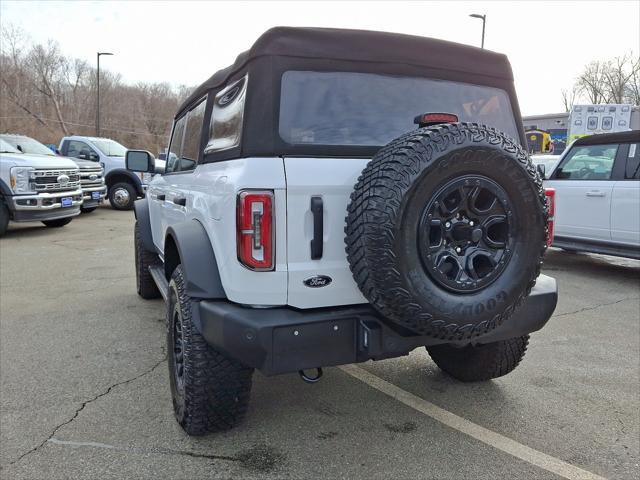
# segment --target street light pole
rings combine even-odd
[[[99,137],[100,135],[100,55],[113,55],[113,53],[105,52],[97,52],[97,82],[96,115],[96,136]]]
[[[484,48],[485,29],[486,19],[486,15],[482,14],[470,14],[469,16],[474,18],[478,18],[482,20],[483,21],[482,32],[481,48]]]

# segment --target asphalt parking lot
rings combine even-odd
[[[256,373],[248,418],[237,430],[201,438],[188,438],[173,419],[165,358],[164,311],[162,300],[145,301],[136,296],[132,246],[133,214],[103,207],[57,231],[38,225],[12,225],[0,244],[0,477],[8,479],[129,478],[385,478],[470,479],[638,478],[640,451],[640,261],[549,251],[544,271],[558,279],[561,296],[556,313],[544,330],[533,334],[525,360],[511,375],[483,384],[461,384],[440,372],[422,349],[407,357],[362,365],[355,369],[329,368],[316,386],[302,383],[297,375],[268,378]]]

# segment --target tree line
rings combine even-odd
[[[626,104],[640,105],[640,58],[631,52],[610,60],[599,60],[590,62],[576,79],[572,87],[561,91],[563,103],[566,111],[570,111],[573,104],[583,100],[590,104]]]
[[[62,136],[73,135],[95,135],[97,71],[87,61],[64,55],[57,43],[51,40],[43,44],[34,44],[20,29],[7,24],[0,33],[0,132],[25,134],[43,143],[58,144]],[[166,147],[173,117],[179,105],[189,94],[192,88],[184,86],[173,87],[167,83],[139,83],[132,85],[125,84],[120,75],[101,69],[100,74],[100,133],[117,141],[130,148],[146,149],[154,153],[162,152]]]

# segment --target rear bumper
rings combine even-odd
[[[402,336],[387,326],[378,313],[369,305],[303,310],[288,308],[262,309],[248,308],[225,301],[194,301],[193,316],[194,322],[209,344],[248,366],[256,368],[266,375],[272,375],[319,367],[347,364],[406,355],[414,348],[448,342],[427,337],[413,336]],[[473,340],[478,343],[488,343],[524,335],[541,329],[551,317],[557,302],[557,285],[553,278],[541,275],[531,293],[516,313],[503,325],[491,332]]]

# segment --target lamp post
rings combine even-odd
[[[96,116],[96,136],[100,137],[100,55],[113,55],[113,53],[107,52],[97,52],[97,93]]]
[[[486,19],[486,15],[482,14],[471,14],[468,16],[475,18],[481,19],[483,23],[482,30],[482,35],[481,48],[484,48],[485,29]]]

